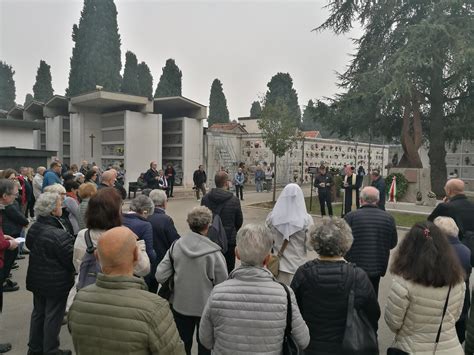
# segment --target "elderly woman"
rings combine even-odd
[[[351,246],[353,241],[351,229],[345,221],[338,218],[332,219],[323,219],[322,224],[312,229],[309,234],[309,244],[318,254],[317,258],[302,265],[296,272],[291,286],[294,291],[301,313],[310,331],[311,341],[305,353],[317,355],[342,354],[342,343],[346,326],[346,319],[348,308],[348,299],[350,291],[354,287],[354,305],[358,312],[364,312],[373,328],[377,330],[377,323],[380,316],[380,310],[373,287],[366,273],[360,268],[345,261],[344,256]]]
[[[384,316],[388,326],[395,334],[395,339],[393,347],[411,354],[464,354],[456,333],[455,324],[461,314],[464,302],[465,294],[464,271],[448,241],[439,228],[430,222],[416,223],[409,231],[400,245],[394,257],[390,270],[394,278],[388,298]],[[442,326],[438,344],[436,340],[440,325]]]
[[[280,258],[279,270],[277,278],[279,281],[289,285],[297,268],[305,262],[307,250],[305,245],[308,228],[313,224],[313,219],[307,212],[303,193],[300,187],[296,184],[292,183],[285,186],[278,199],[272,211],[268,216],[265,223],[271,228],[274,234],[274,250]]]
[[[43,192],[51,192],[59,194],[61,196],[62,204],[62,211],[63,209],[62,215],[60,218],[61,221],[71,235],[76,235],[75,228],[72,223],[70,217],[71,212],[65,204],[65,200],[67,197],[65,188],[60,184],[54,184],[48,186],[44,188]],[[75,207],[72,203],[71,206]]]
[[[151,223],[146,219],[154,212],[154,202],[147,196],[140,195],[133,199],[130,205],[130,212],[124,213],[122,217],[123,225],[130,229],[138,236],[139,240],[143,240],[145,242],[146,250],[151,266],[156,262],[156,253],[153,246],[153,232]]]
[[[34,305],[31,317],[29,343],[29,354],[65,354],[66,352],[58,349],[59,345],[59,335],[65,310],[68,293],[74,283],[74,267],[72,261],[74,238],[68,231],[60,219],[62,212],[61,204],[63,200],[59,194],[52,192],[45,192],[36,200],[35,209],[36,221],[29,229],[26,239],[26,245],[30,251],[29,262],[26,279],[26,288],[33,293],[33,299]]]
[[[463,308],[461,316],[455,325],[458,338],[461,344],[465,341],[466,323],[470,306],[470,284],[469,279],[472,271],[472,267],[470,262],[471,256],[471,252],[469,248],[460,242],[458,238],[459,230],[454,219],[447,217],[436,217],[433,222],[444,234],[447,238],[459,260],[465,272],[465,279],[466,290]]]
[[[214,286],[226,280],[228,276],[225,259],[219,246],[207,238],[207,233],[212,220],[212,212],[206,207],[196,207],[188,213],[187,221],[191,231],[186,234],[175,242],[168,251],[156,271],[156,280],[162,284],[172,276],[174,281],[174,288],[170,300],[176,324],[181,337],[185,345],[186,354],[190,355],[193,342],[193,336],[195,328],[199,329],[199,324],[204,307]],[[198,330],[196,335],[198,342],[198,354],[211,354],[201,343]]]
[[[200,324],[199,333],[200,340],[203,345],[217,354],[281,354],[286,323],[287,307],[287,293],[283,286],[275,281],[272,274],[265,266],[268,263],[273,242],[273,236],[268,228],[262,225],[250,224],[240,229],[237,235],[236,257],[241,261],[241,265],[230,274],[228,280],[214,287],[205,307]],[[293,293],[287,286],[291,298],[292,318],[292,333],[293,337],[301,349],[306,348],[310,340],[308,328],[302,318]]]
[[[97,192],[97,186],[92,183],[84,183],[79,186],[78,194],[81,201],[79,208],[79,215],[78,222],[80,230],[86,228],[85,217],[88,205],[90,198],[94,196]]]

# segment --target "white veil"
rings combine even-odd
[[[288,240],[291,235],[313,224],[313,219],[307,212],[303,193],[299,185],[292,183],[285,186],[278,199],[273,209],[269,214],[266,221],[267,225],[271,225],[283,235],[284,239]]]

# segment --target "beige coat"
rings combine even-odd
[[[385,310],[385,320],[390,329],[396,333],[394,347],[416,355],[432,355],[435,345],[435,341],[441,320],[442,314],[448,291],[448,287],[435,288],[423,286],[404,279],[395,275]],[[459,319],[463,306],[465,290],[465,283],[461,282],[453,287],[451,291],[447,311],[443,323],[441,335],[436,354],[441,355],[460,355],[464,353],[456,335],[455,322]]]

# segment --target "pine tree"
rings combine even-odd
[[[262,113],[262,109],[259,101],[254,101],[252,104],[250,112],[250,117],[260,117],[261,113]]]
[[[229,122],[229,112],[227,106],[227,102],[223,90],[222,84],[219,79],[215,79],[212,84],[210,94],[209,115],[208,120],[209,126],[215,123],[224,123]]]
[[[301,122],[301,112],[300,108],[298,104],[298,97],[296,91],[293,87],[293,82],[290,74],[286,73],[278,73],[273,76],[269,83],[267,84],[268,88],[265,99],[265,104],[274,104],[279,98],[282,102],[282,104],[287,105],[290,117],[294,120],[296,126],[300,128]]]
[[[153,99],[153,78],[150,70],[148,66],[145,62],[141,62],[138,66],[138,76],[139,94],[140,96],[144,96],[149,98],[150,100]]]
[[[163,97],[182,96],[182,72],[176,64],[173,58],[166,61],[165,67],[162,68],[162,74],[161,76],[155,92],[154,97]]]
[[[103,86],[105,90],[120,92],[121,78],[120,74],[121,68],[121,52],[120,48],[121,42],[117,22],[117,11],[113,0],[84,0],[84,5],[79,23],[73,26],[72,40],[75,44],[70,62],[71,66],[69,76],[69,86],[66,92],[67,96],[72,96],[89,91],[95,90],[96,85]]]
[[[33,88],[34,99],[43,102],[47,101],[54,95],[54,91],[52,86],[51,67],[44,61],[40,59],[40,64],[38,68],[36,77],[36,81]]]
[[[13,78],[14,72],[11,66],[4,62],[0,60],[0,109],[6,110],[10,110],[15,104],[16,92],[15,82]]]
[[[138,63],[136,55],[132,51],[127,51],[126,54],[125,66],[121,88],[121,92],[133,95],[140,95],[140,91],[138,77]]]
[[[25,107],[34,100],[33,94],[32,96],[29,92],[25,97],[24,107]]]

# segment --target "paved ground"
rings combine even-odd
[[[14,280],[18,282],[21,290],[11,293],[4,294],[4,311],[0,319],[0,342],[8,341],[12,343],[13,349],[9,354],[26,355],[29,330],[29,322],[32,309],[32,294],[25,290],[25,276],[28,263],[28,259],[18,261],[20,269],[13,272],[14,276]],[[271,200],[271,193],[249,193],[244,196],[245,200],[243,204],[244,219],[245,223],[262,223],[268,214],[268,210],[246,206],[253,203]],[[173,218],[179,232],[183,233],[187,230],[186,219],[186,213],[193,207],[199,204],[196,200],[186,198],[171,200],[167,211]],[[383,320],[383,309],[391,284],[391,277],[388,275],[381,280],[380,286],[379,301],[382,308],[382,315],[379,325],[379,337],[381,353],[385,353],[387,347],[390,346],[393,336]],[[63,327],[61,334],[61,347],[64,349],[72,349],[72,341],[66,327]],[[405,232],[400,230],[399,235],[403,235]],[[308,256],[309,259],[314,257],[314,254]]]

